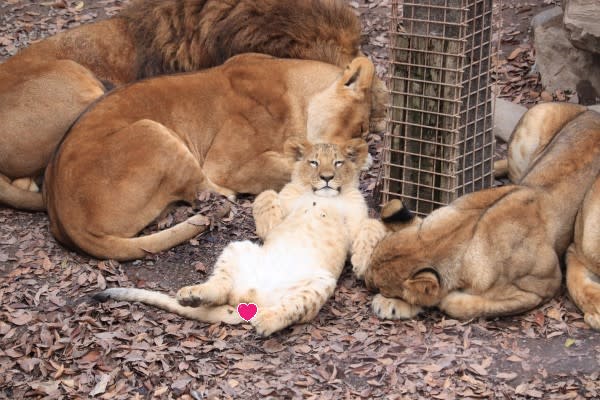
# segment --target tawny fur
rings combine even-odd
[[[583,311],[585,322],[596,330],[600,330],[600,178],[596,178],[595,184],[587,194],[577,218],[573,242],[569,248],[566,256],[567,272],[566,280],[569,293],[576,305]]]
[[[258,314],[250,321],[259,335],[267,336],[295,323],[304,323],[313,319],[333,292],[346,260],[350,254],[354,271],[359,277],[363,275],[373,248],[386,232],[380,221],[368,218],[367,205],[358,188],[359,167],[365,162],[368,148],[363,140],[354,139],[342,145],[299,143],[296,149],[301,158],[295,165],[292,182],[286,185],[280,193],[271,190],[261,193],[254,202],[253,209],[257,232],[264,242],[262,246],[248,241],[230,243],[220,256],[210,277],[205,283],[180,289],[175,299],[159,293],[128,288],[109,289],[96,296],[101,300],[113,299],[144,302],[200,321],[233,323],[242,322],[234,310],[239,303],[255,303],[258,307]]]
[[[62,243],[100,258],[133,259],[170,248],[195,236],[202,228],[194,218],[175,227],[148,236],[134,237],[171,204],[178,201],[192,202],[199,191],[209,189],[230,197],[238,193],[256,194],[268,189],[279,190],[289,181],[294,160],[284,148],[286,140],[294,137],[316,142],[341,142],[364,134],[370,107],[370,92],[374,74],[373,64],[364,57],[356,58],[345,70],[318,61],[276,59],[265,55],[245,54],[230,59],[224,65],[200,72],[147,79],[112,92],[81,116],[66,136],[46,170],[44,192],[53,235]]]
[[[20,178],[40,179],[52,153],[69,127],[86,108],[105,93],[107,87],[119,86],[138,79],[168,73],[193,71],[221,64],[232,55],[248,52],[260,52],[284,58],[300,58],[321,61],[343,67],[360,54],[360,22],[344,0],[140,0],[132,3],[116,17],[63,32],[31,45],[0,65],[0,175],[8,179],[0,179],[0,203],[23,209],[40,210],[46,208],[40,194],[9,183]],[[382,130],[385,124],[386,89],[382,82],[376,79],[374,96],[371,129]]]
[[[569,250],[567,280],[572,295],[584,310],[588,323],[597,327],[599,290],[598,277],[598,183],[591,189],[600,171],[600,114],[567,104],[545,104],[534,107],[524,115],[515,130],[510,146],[508,163],[512,179],[518,184],[485,190],[467,195],[435,211],[423,220],[417,219],[398,227],[377,246],[366,274],[366,283],[380,292],[373,301],[373,309],[382,318],[412,318],[425,307],[436,306],[451,316],[463,319],[509,315],[527,311],[551,298],[561,285],[560,260],[573,239],[575,218],[579,214],[574,243]],[[401,209],[398,203],[391,203],[383,214],[388,217]]]

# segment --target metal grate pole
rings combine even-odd
[[[438,207],[449,203],[460,195],[491,186],[493,182],[494,139],[492,132],[492,97],[489,71],[493,54],[492,37],[493,0],[405,0],[400,7],[399,0],[393,0],[390,39],[390,102],[388,130],[384,138],[383,171],[384,175],[382,193],[384,202],[394,197],[401,197],[410,208],[420,215],[426,215]]]

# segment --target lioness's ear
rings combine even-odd
[[[344,146],[344,153],[346,157],[357,165],[361,167],[365,164],[368,154],[368,146],[365,140],[359,138],[355,138],[347,141]]]
[[[372,87],[375,70],[371,61],[365,57],[357,57],[347,66],[341,80],[341,84],[346,88],[351,89],[358,94],[363,94]]]
[[[395,232],[405,228],[421,221],[421,219],[408,209],[400,199],[392,199],[382,207],[381,214],[381,219],[388,231]]]
[[[440,289],[440,283],[439,274],[432,268],[426,268],[419,271],[411,278],[406,281],[406,285],[411,291],[419,296],[419,300],[424,303],[423,306],[435,306],[438,300]]]
[[[302,159],[310,150],[311,144],[305,139],[298,137],[291,137],[286,140],[284,144],[284,154],[289,157],[297,161]]]

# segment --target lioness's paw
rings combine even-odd
[[[411,305],[402,300],[393,298],[387,298],[380,294],[377,294],[372,301],[372,308],[375,314],[381,319],[389,319],[393,320],[398,319],[411,319],[418,315],[422,310],[422,308],[417,306]]]
[[[593,329],[599,331],[600,331],[600,314],[596,313],[586,313],[584,317],[585,322]]]
[[[259,336],[266,337],[284,328],[281,323],[281,318],[273,311],[266,309],[259,309],[255,317],[250,321],[256,332]]]

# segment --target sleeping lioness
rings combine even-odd
[[[508,315],[526,311],[551,298],[561,285],[560,259],[573,239],[575,219],[579,210],[580,215],[575,232],[575,242],[569,251],[567,281],[571,294],[586,313],[586,321],[597,328],[600,292],[598,283],[599,239],[598,175],[600,171],[600,115],[581,106],[566,104],[543,104],[533,108],[524,115],[516,128],[509,146],[509,168],[514,184],[485,190],[467,195],[432,213],[422,220],[412,217],[397,200],[383,209],[383,215],[396,231],[383,239],[377,247],[366,273],[366,284],[380,292],[373,300],[373,310],[382,318],[411,318],[421,311],[423,307],[436,306],[453,317],[462,319]]]
[[[354,58],[360,55],[360,22],[345,0],[138,0],[133,2],[116,17],[63,32],[33,44],[0,65],[0,203],[23,209],[40,210],[45,207],[33,181],[42,174],[54,149],[75,119],[110,87],[123,85],[140,79],[168,73],[194,71],[218,65],[234,55],[249,52],[259,52],[279,57],[318,60],[344,68]],[[379,130],[384,126],[385,108],[385,86],[377,79],[371,129]]]
[[[192,202],[200,190],[210,189],[230,197],[238,193],[257,194],[268,189],[278,190],[290,180],[295,154],[293,143],[284,151],[284,143],[291,138],[308,139],[311,143],[324,142],[336,143],[363,136],[368,129],[374,66],[365,56],[357,58],[344,70],[332,65],[314,61],[276,59],[265,55],[249,54],[234,57],[221,66],[201,72],[159,77],[138,82],[112,92],[83,114],[67,134],[46,169],[44,191],[52,232],[60,242],[100,258],[126,260],[167,249],[198,234],[204,227],[199,225],[196,217],[171,228],[148,236],[134,237],[170,204],[179,201]]]

